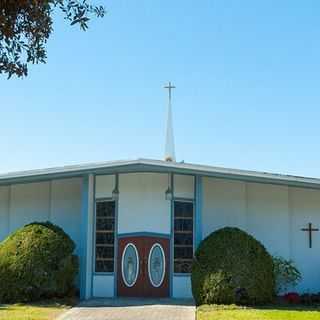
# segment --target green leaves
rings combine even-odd
[[[272,258],[262,244],[245,232],[237,228],[225,227],[214,232],[201,242],[195,253],[192,269],[192,274],[191,278],[193,295],[197,304],[227,304],[231,303],[242,304],[252,304],[267,303],[273,301],[275,290],[275,285]]]
[[[46,45],[52,31],[52,15],[55,10],[60,10],[64,16],[64,18],[70,22],[70,25],[79,25],[83,31],[88,30],[88,23],[92,16],[102,18],[105,14],[105,9],[101,6],[93,6],[86,0],[0,0],[0,74],[5,74],[10,78],[14,75],[20,77],[27,76],[28,72],[28,64],[32,64],[45,63],[47,58]]]
[[[41,298],[48,298],[54,296],[63,296],[74,290],[74,281],[79,268],[77,256],[72,255],[76,245],[65,232],[59,227],[48,222],[46,223],[33,223],[19,229],[0,243],[0,304],[4,302],[32,301]]]
[[[276,256],[274,256],[273,259],[275,279],[276,281],[276,290],[278,294],[282,293],[286,293],[288,290],[292,290],[299,282],[301,279],[301,274],[294,264],[293,261],[284,259],[284,258]]]

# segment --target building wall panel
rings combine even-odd
[[[114,275],[94,275],[93,278],[93,291],[92,293],[94,298],[109,297],[114,297]]]
[[[173,298],[192,298],[191,281],[191,277],[189,276],[174,276],[173,279],[173,294],[172,292]]]
[[[50,183],[49,181],[43,182],[23,184],[12,185],[11,188],[10,219],[10,232],[12,232],[18,228],[22,227],[27,224],[33,222],[39,222],[48,221],[50,218]]]
[[[174,197],[180,198],[184,198],[193,199],[194,197],[194,187],[195,183],[194,180],[194,176],[188,175],[174,175]]]
[[[149,232],[170,234],[171,221],[170,208],[170,202],[165,199],[165,192],[167,188],[167,174],[145,173],[134,173],[130,174],[119,174],[119,189],[120,193],[119,198],[118,221],[118,234],[138,232]]]
[[[76,244],[76,253],[79,253],[79,249],[81,233],[80,234],[81,210],[81,190],[82,180],[79,178],[69,179],[53,180],[51,186],[50,222],[51,222],[60,226],[72,239]]]
[[[97,175],[95,179],[95,197],[98,198],[111,198],[112,196],[112,191],[114,190],[115,186],[115,175]]]
[[[301,231],[302,228],[306,228],[309,222],[312,223],[313,227],[320,229],[320,191],[316,190],[297,188],[290,188],[289,195],[290,203],[290,207],[292,215],[291,228],[291,258],[297,265],[302,274],[303,280],[299,286],[299,290],[305,292],[320,292],[320,254],[320,232],[313,232],[312,239],[312,248],[309,248],[308,232]]]
[[[203,231],[202,233],[204,238],[217,229],[228,226],[246,229],[246,184],[242,182],[227,180],[210,178],[203,177],[203,188],[202,221]]]
[[[289,245],[289,231],[290,233],[289,218],[288,191],[288,187],[267,184],[249,183],[247,185],[247,231],[257,239],[262,242],[270,253],[274,255],[279,255],[285,258],[290,258]]]

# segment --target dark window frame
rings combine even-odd
[[[115,272],[116,248],[116,212],[117,212],[116,208],[117,204],[116,201],[111,198],[105,198],[103,199],[96,199],[95,203],[94,222],[94,258],[93,265],[94,273],[99,274],[110,274]],[[112,252],[112,256],[106,258],[102,261],[112,261],[112,267],[107,270],[97,270],[97,247],[104,248],[108,248],[112,247],[113,248]],[[113,203],[113,216],[108,218],[107,216],[103,218],[97,216],[98,206],[103,203]],[[111,222],[113,226],[113,230],[110,229],[98,230],[97,229],[98,218],[99,219],[113,220]],[[111,238],[113,238],[113,243],[101,243],[97,244],[97,233],[104,234],[112,234]],[[100,262],[103,259],[99,259]]]
[[[194,199],[183,199],[175,198],[173,201],[173,222],[172,220],[173,226],[173,273],[178,274],[189,275],[191,272],[191,268],[194,251],[195,243],[195,203]],[[187,217],[176,217],[176,203],[181,203],[185,204],[192,205],[192,214]],[[176,219],[182,221],[180,220],[188,221],[192,220],[192,226],[191,230],[183,230],[188,232],[176,232],[175,223]],[[181,258],[176,258],[176,248],[181,248],[182,250],[187,248],[191,248],[191,253],[190,257],[186,258],[187,259]],[[176,268],[176,261],[179,261],[186,260],[190,262],[188,271],[178,270]],[[176,244],[176,234],[179,235],[182,240],[184,236],[182,235],[187,234],[191,235],[192,243],[190,245],[190,237],[186,237],[185,242],[188,242],[188,244]],[[184,224],[184,221],[179,223]]]

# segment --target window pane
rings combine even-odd
[[[96,236],[96,244],[114,244],[114,233],[97,233]]]
[[[96,248],[96,259],[98,260],[112,258],[114,257],[114,249],[113,245],[109,247],[110,246],[101,246],[97,245]]]
[[[193,202],[187,202],[175,201],[174,206],[174,272],[179,273],[190,273],[192,264],[193,254]]]
[[[96,261],[96,272],[111,272],[113,271],[113,267],[114,263],[113,260],[107,261],[99,260],[101,261]]]
[[[193,255],[193,247],[176,247],[175,245],[174,252],[175,259],[192,259]]]
[[[191,273],[192,265],[192,260],[175,260],[174,263],[174,272],[177,273]]]
[[[174,222],[174,230],[177,231],[192,231],[193,229],[193,221],[189,219],[188,220],[184,219],[175,219]]]
[[[114,272],[114,241],[115,219],[115,201],[104,201],[102,202],[96,202],[96,252],[95,250],[96,261],[95,268],[96,272]]]
[[[96,230],[114,230],[114,218],[109,218],[105,219],[97,218],[96,226]]]
[[[188,217],[192,218],[193,216],[193,203],[191,202],[184,202],[176,201],[175,204],[175,216],[182,217]]]
[[[175,234],[174,237],[174,244],[177,245],[193,245],[193,234]]]
[[[97,210],[96,215],[98,217],[109,217],[114,218],[115,210],[115,202],[113,201],[104,201],[102,202],[97,202],[96,206]]]

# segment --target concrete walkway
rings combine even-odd
[[[147,299],[125,298],[120,298],[116,299],[97,299],[85,301],[60,316],[57,320],[195,320],[195,307],[192,300],[160,299]]]

